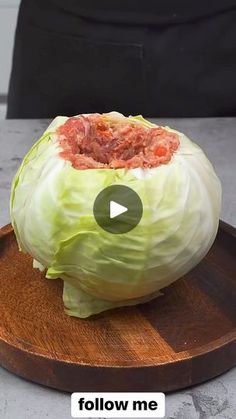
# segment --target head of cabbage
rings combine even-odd
[[[64,281],[63,298],[66,314],[83,318],[111,308],[145,302],[157,296],[161,289],[169,285],[192,269],[208,252],[215,238],[218,226],[221,203],[221,186],[212,166],[202,150],[182,133],[178,133],[180,145],[168,164],[153,168],[117,169],[106,169],[102,168],[82,170],[74,169],[70,162],[60,157],[56,131],[68,118],[64,117],[57,117],[27,154],[17,172],[12,183],[10,206],[11,219],[20,250],[28,253],[34,258],[34,266],[46,271],[46,277],[50,279],[60,278]],[[134,229],[124,234],[112,234],[99,227],[93,215],[93,204],[98,194],[108,186],[117,184],[128,186],[138,194],[143,203],[143,214],[140,222]],[[152,123],[139,116],[128,119],[148,127],[154,127]],[[111,118],[126,118],[121,114],[111,113]],[[168,127],[164,127],[169,131],[176,132]]]

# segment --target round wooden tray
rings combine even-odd
[[[65,391],[166,391],[175,390],[201,382],[222,373],[236,364],[236,234],[235,229],[221,222],[216,241],[206,258],[193,270],[183,278],[164,290],[164,295],[149,303],[130,308],[124,308],[106,312],[85,320],[69,317],[63,311],[61,280],[48,280],[37,270],[32,270],[32,258],[19,252],[11,226],[9,225],[0,230],[0,364],[9,370],[30,380]]]

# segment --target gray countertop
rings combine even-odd
[[[223,202],[221,218],[236,227],[236,199],[235,195],[236,185],[236,118],[208,118],[206,119],[160,119],[154,121],[162,125],[168,125],[187,134],[204,149],[208,157],[215,167],[217,173],[221,180],[223,189]],[[41,419],[45,418],[54,419],[70,419],[70,395],[28,382],[0,368],[0,419]],[[171,419],[236,419],[236,367],[228,372],[206,383],[187,389],[167,395],[166,402],[166,418]],[[9,201],[11,180],[25,154],[47,126],[49,121],[41,120],[0,121],[0,226],[9,222]]]

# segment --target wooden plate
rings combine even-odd
[[[216,241],[206,258],[193,270],[183,278],[164,290],[164,296],[149,303],[131,308],[118,309],[84,320],[69,317],[64,314],[62,299],[62,284],[60,280],[48,280],[37,270],[32,270],[32,260],[29,256],[19,253],[12,228],[9,224],[0,231],[0,364],[9,370],[30,380],[65,391],[166,391],[175,390],[201,382],[222,373],[236,364],[236,229],[221,222]]]

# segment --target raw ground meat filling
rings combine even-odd
[[[179,143],[178,135],[162,127],[147,128],[138,122],[134,122],[126,118],[109,120],[105,115],[94,114],[86,116],[71,117],[61,126],[57,130],[59,144],[61,149],[60,154],[61,157],[71,162],[73,167],[77,169],[115,168],[146,168],[155,167],[169,162],[174,152],[178,149]]]

